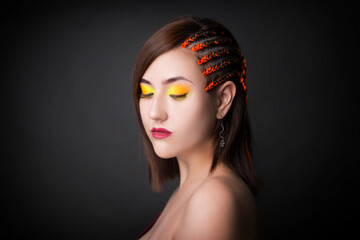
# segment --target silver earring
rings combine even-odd
[[[220,138],[221,138],[220,143],[220,147],[223,148],[225,144],[225,142],[224,138],[222,134],[224,131],[224,126],[222,121],[221,124],[222,129],[219,134]]]

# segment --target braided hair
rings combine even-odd
[[[199,59],[197,62],[203,69],[203,74],[207,79],[208,82],[205,91],[211,91],[212,89],[228,80],[239,81],[247,99],[246,82],[247,84],[246,63],[242,53],[236,42],[232,36],[219,29],[213,29],[197,33],[194,34],[184,41],[181,46],[183,48],[189,48],[194,52],[196,52]]]

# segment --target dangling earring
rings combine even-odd
[[[220,138],[221,138],[220,143],[220,147],[223,148],[225,144],[224,136],[222,134],[224,131],[224,126],[222,121],[221,124],[222,129],[219,134]]]

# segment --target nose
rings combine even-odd
[[[153,96],[153,100],[150,106],[149,113],[148,111],[149,117],[153,120],[162,121],[166,120],[168,116],[166,110],[166,102],[160,94]]]

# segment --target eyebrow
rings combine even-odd
[[[173,77],[163,81],[162,84],[164,85],[172,83],[177,81],[182,80],[188,81],[192,83],[193,82],[188,79],[182,76],[175,76],[177,77]],[[151,82],[145,79],[141,79],[140,82],[142,82],[152,85]]]

